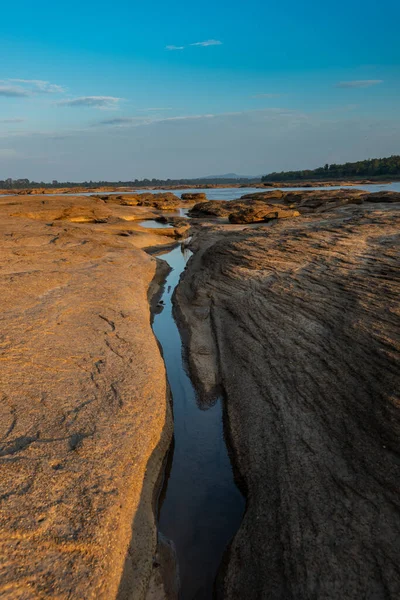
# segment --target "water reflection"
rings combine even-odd
[[[215,577],[227,545],[239,527],[244,512],[244,500],[235,483],[224,435],[222,402],[220,398],[207,410],[201,410],[197,404],[195,391],[184,367],[180,335],[172,314],[172,295],[191,253],[187,247],[181,245],[162,257],[172,268],[164,287],[162,312],[154,317],[153,329],[162,346],[169,381],[173,397],[174,423],[174,446],[171,466],[162,495],[162,502],[159,513],[159,529],[167,538],[172,539],[176,547],[181,581],[181,600],[211,600]]]

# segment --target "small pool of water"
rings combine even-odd
[[[144,220],[139,223],[140,226],[146,228],[157,229],[172,228],[174,227],[170,224],[161,223],[157,221],[153,220]]]
[[[245,507],[245,501],[235,483],[224,433],[222,400],[218,399],[214,406],[200,406],[192,383],[186,371],[182,355],[182,344],[179,331],[172,313],[172,296],[191,253],[181,245],[160,257],[173,267],[166,280],[162,297],[162,311],[154,316],[153,330],[161,345],[173,399],[174,427],[174,440],[170,468],[166,474],[159,510],[159,530],[175,543],[181,584],[180,600],[212,600],[214,582],[226,547],[240,526]]]

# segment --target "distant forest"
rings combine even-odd
[[[314,180],[325,179],[329,180],[359,177],[365,177],[370,178],[374,177],[395,176],[400,176],[400,155],[396,155],[386,158],[378,158],[342,164],[325,164],[325,166],[312,170],[287,171],[281,172],[274,172],[262,177],[262,182],[300,180]]]
[[[260,178],[252,180],[245,178],[220,178],[181,179],[148,179],[125,181],[87,181],[78,183],[76,182],[60,182],[54,179],[51,183],[47,182],[37,182],[26,179],[12,179],[0,180],[0,189],[37,189],[46,188],[50,189],[65,188],[86,188],[109,187],[128,187],[137,188],[144,187],[183,186],[202,185],[206,186],[212,184],[247,184],[253,181],[260,181]]]

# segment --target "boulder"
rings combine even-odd
[[[185,193],[181,195],[181,199],[184,200],[193,200],[198,201],[207,200],[207,197],[205,193],[199,193],[201,192],[197,193]]]
[[[228,216],[232,209],[232,202],[228,202],[221,200],[215,200],[213,201],[209,201],[196,204],[189,212],[189,216],[197,216],[201,217],[208,216],[220,217],[224,217]]]
[[[275,219],[286,218],[291,218],[300,216],[299,211],[290,209],[284,207],[270,206],[267,205],[259,207],[247,207],[229,215],[229,222],[236,224],[247,224],[260,222],[264,222]]]
[[[257,192],[244,195],[239,199],[246,200],[250,199],[255,200],[262,200],[269,201],[272,199],[280,199],[284,197],[285,193],[279,189],[275,189],[277,190],[273,190],[265,192]]]
[[[391,191],[382,191],[370,193],[365,195],[364,201],[371,202],[400,202],[400,192]]]

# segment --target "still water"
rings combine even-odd
[[[139,223],[140,226],[146,228],[156,229],[167,228],[172,228],[173,226],[169,224],[160,223],[160,222],[153,220],[144,220]]]
[[[238,199],[243,195],[250,193],[254,193],[258,191],[267,191],[274,188],[252,188],[237,188],[199,189],[156,190],[140,190],[142,189],[120,192],[105,192],[104,194],[98,193],[83,193],[59,194],[62,196],[74,195],[85,196],[95,195],[126,194],[134,192],[141,193],[158,193],[171,192],[179,196],[185,193],[205,193],[208,199],[215,200],[233,200]],[[361,189],[366,191],[375,192],[387,190],[400,192],[400,181],[387,184],[371,184],[351,186],[347,189]],[[330,187],[304,188],[300,187],[280,188],[284,191],[307,190],[316,190],[321,189],[325,190],[346,189],[346,186],[334,186]],[[54,194],[43,194],[43,196],[51,196]]]
[[[217,189],[202,189],[168,190],[157,190],[153,193],[161,193],[170,191],[179,196],[184,193],[205,193],[210,200],[235,200],[246,194],[268,191],[276,188],[219,188]],[[284,191],[307,190],[324,190],[347,189],[360,189],[371,192],[375,192],[387,190],[400,192],[400,181],[388,184],[380,185],[371,184],[347,187],[341,186],[306,188],[299,187],[283,188],[279,188]]]
[[[181,583],[181,600],[211,600],[213,593],[214,581],[226,547],[238,529],[244,512],[245,502],[235,483],[224,435],[222,399],[218,399],[213,406],[202,406],[198,403],[195,390],[186,371],[182,353],[182,343],[172,310],[172,295],[189,258],[192,253],[181,245],[161,257],[173,268],[166,279],[162,297],[163,307],[161,312],[154,317],[153,330],[161,345],[173,399],[174,427],[174,438],[171,467],[167,471],[159,509],[159,530],[175,543]]]

